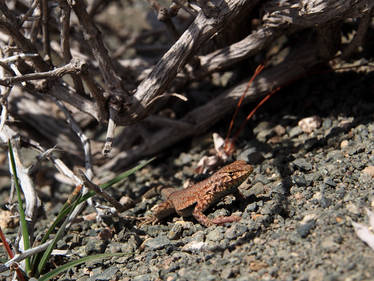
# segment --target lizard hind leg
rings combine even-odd
[[[241,218],[237,216],[223,216],[212,219],[210,219],[205,215],[203,213],[201,209],[196,206],[192,214],[197,221],[203,225],[207,227],[211,226],[215,224],[221,225],[226,223],[239,221]]]

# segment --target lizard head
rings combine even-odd
[[[244,160],[238,160],[226,166],[225,166],[218,171],[217,174],[219,174],[223,176],[223,180],[227,182],[232,182],[230,183],[234,186],[238,186],[246,180],[249,175],[253,170],[253,167],[245,162]]]

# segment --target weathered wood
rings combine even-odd
[[[86,115],[80,116],[80,125],[89,124],[93,118],[105,124],[110,116],[112,128],[119,125],[131,125],[135,128],[126,128],[126,138],[114,141],[113,155],[117,155],[101,169],[111,169],[115,164],[120,168],[140,158],[156,153],[182,139],[206,130],[220,118],[233,109],[237,99],[243,93],[246,82],[235,86],[213,99],[208,103],[193,110],[178,120],[169,120],[151,115],[153,111],[162,107],[157,101],[167,96],[173,87],[188,86],[189,81],[199,81],[212,73],[221,71],[258,54],[280,36],[303,32],[307,29],[316,35],[313,48],[307,45],[293,46],[292,53],[282,64],[267,68],[250,88],[245,101],[260,97],[274,88],[291,82],[304,74],[315,64],[329,61],[340,47],[340,24],[344,19],[365,16],[359,28],[356,42],[344,54],[350,54],[363,39],[370,17],[370,12],[374,5],[374,1],[368,0],[287,0],[283,1],[222,0],[196,1],[197,5],[184,9],[197,16],[179,38],[151,69],[138,70],[136,61],[127,60],[126,67],[118,68],[119,62],[111,57],[103,40],[105,35],[98,30],[94,21],[82,3],[75,3],[72,7],[66,0],[58,0],[63,10],[60,50],[56,50],[55,42],[51,42],[52,50],[61,55],[61,61],[66,63],[70,53],[74,56],[82,57],[89,63],[88,71],[74,75],[75,89],[59,78],[53,78],[59,66],[50,67],[49,60],[43,60],[41,46],[26,37],[14,11],[9,10],[5,4],[0,4],[0,9],[3,15],[0,19],[0,40],[3,47],[8,40],[13,40],[21,52],[36,55],[17,59],[18,75],[9,67],[10,61],[4,60],[3,65],[9,76],[0,78],[4,83],[19,82],[37,78],[45,78],[52,83],[45,83],[41,88],[33,89],[34,84],[28,82],[22,89],[34,95],[32,100],[29,95],[10,95],[10,102],[15,101],[10,108],[10,114],[16,116],[28,124],[30,131],[29,136],[33,135],[32,130],[38,130],[52,146],[56,143],[64,143],[63,147],[77,155],[80,150],[79,143],[61,133],[56,137],[48,136],[58,129],[40,117],[49,115],[46,104],[53,104],[42,95],[51,95],[62,101],[69,107],[75,107],[73,115],[78,111]],[[241,40],[209,52],[201,53],[203,44],[225,32],[237,32],[234,22],[243,17],[247,17],[252,13],[256,13],[259,8],[262,16],[256,29]],[[123,69],[130,69],[131,74],[136,75],[134,81],[141,81],[134,92],[130,93],[127,89],[133,88],[120,79],[128,74],[122,73]],[[69,36],[70,24],[81,25],[88,42],[83,42],[82,38]],[[74,49],[73,40],[90,48],[92,53],[85,53],[84,49]],[[80,22],[69,21],[69,14],[73,8]],[[157,123],[158,132],[149,132],[148,127]],[[136,147],[131,147],[134,139],[143,139]],[[58,23],[58,19],[49,18],[49,24]],[[86,88],[82,90],[79,77],[84,81]],[[108,130],[109,136],[113,135],[114,130]],[[40,116],[34,113],[38,111],[42,112]],[[114,95],[120,99],[112,99]],[[35,114],[27,114],[28,110]],[[44,125],[37,126],[41,121]],[[37,35],[33,33],[31,39]],[[50,27],[47,32],[52,32]]]

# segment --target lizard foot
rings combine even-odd
[[[147,217],[143,217],[141,222],[139,223],[138,224],[139,228],[141,226],[152,224],[150,225],[154,225],[159,222],[159,219],[157,217],[153,216],[149,216]]]
[[[227,223],[240,221],[241,217],[235,216],[222,216],[212,219],[208,219],[208,221],[206,223],[210,226],[214,224],[221,225]]]

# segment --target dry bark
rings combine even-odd
[[[86,126],[95,119],[103,124],[109,123],[107,139],[113,139],[116,126],[121,125],[128,126],[115,142],[112,153],[115,157],[107,161],[99,170],[110,169],[114,166],[121,168],[139,159],[156,153],[182,139],[203,132],[233,109],[246,84],[246,80],[222,93],[206,104],[194,109],[179,120],[166,119],[154,114],[163,107],[170,92],[189,86],[189,81],[200,81],[215,72],[220,72],[265,51],[278,37],[296,33],[309,32],[318,46],[310,49],[310,42],[292,47],[292,53],[281,64],[267,67],[251,87],[244,102],[257,98],[277,87],[285,85],[305,75],[310,68],[319,63],[329,61],[340,48],[340,25],[348,18],[364,17],[358,29],[357,39],[343,54],[347,57],[362,41],[368,26],[374,1],[366,0],[318,0],[308,1],[300,0],[274,1],[224,0],[196,1],[195,5],[182,7],[175,4],[167,11],[155,1],[150,1],[169,30],[174,29],[172,19],[181,9],[197,16],[156,64],[139,74],[137,62],[140,58],[135,58],[124,66],[112,57],[104,41],[106,34],[100,32],[93,16],[100,12],[95,8],[90,13],[80,0],[72,4],[65,0],[59,0],[61,18],[48,17],[44,0],[39,5],[34,5],[18,20],[16,14],[5,3],[0,4],[0,29],[2,33],[0,37],[4,58],[0,63],[9,76],[0,78],[0,85],[11,86],[17,84],[21,92],[10,95],[10,113],[24,122],[27,126],[22,126],[24,135],[36,137],[35,130],[51,147],[57,143],[65,150],[83,159],[82,149],[70,129],[63,129],[54,118],[50,119],[43,103],[52,105],[53,101],[45,97],[50,95],[65,103],[73,111],[72,118],[78,117],[77,111],[87,115],[83,119],[81,114],[78,124]],[[246,17],[249,24],[249,15],[261,15],[258,25],[243,38],[216,49],[205,48],[206,44],[226,33],[235,33],[240,26],[234,24]],[[35,11],[41,12],[40,27],[35,20],[29,38],[22,26]],[[82,36],[71,36],[71,25],[82,27],[86,41],[82,41]],[[65,66],[56,67],[49,58],[50,54],[61,57]],[[49,37],[57,29],[60,35],[60,49]],[[73,78],[71,86],[59,77],[67,74]],[[90,53],[73,47],[77,43],[90,48]],[[5,47],[10,40],[16,44],[17,52]],[[70,17],[71,11],[77,15],[78,22],[74,22]],[[43,40],[41,46],[36,42],[39,31]],[[5,59],[15,54],[19,56],[12,62]],[[72,57],[80,63],[79,67],[70,63]],[[95,163],[104,163],[102,158],[94,157]],[[143,77],[138,86],[133,83]],[[132,38],[131,44],[136,48],[136,42]],[[32,107],[33,115],[28,113]],[[61,29],[57,24],[60,20]]]

